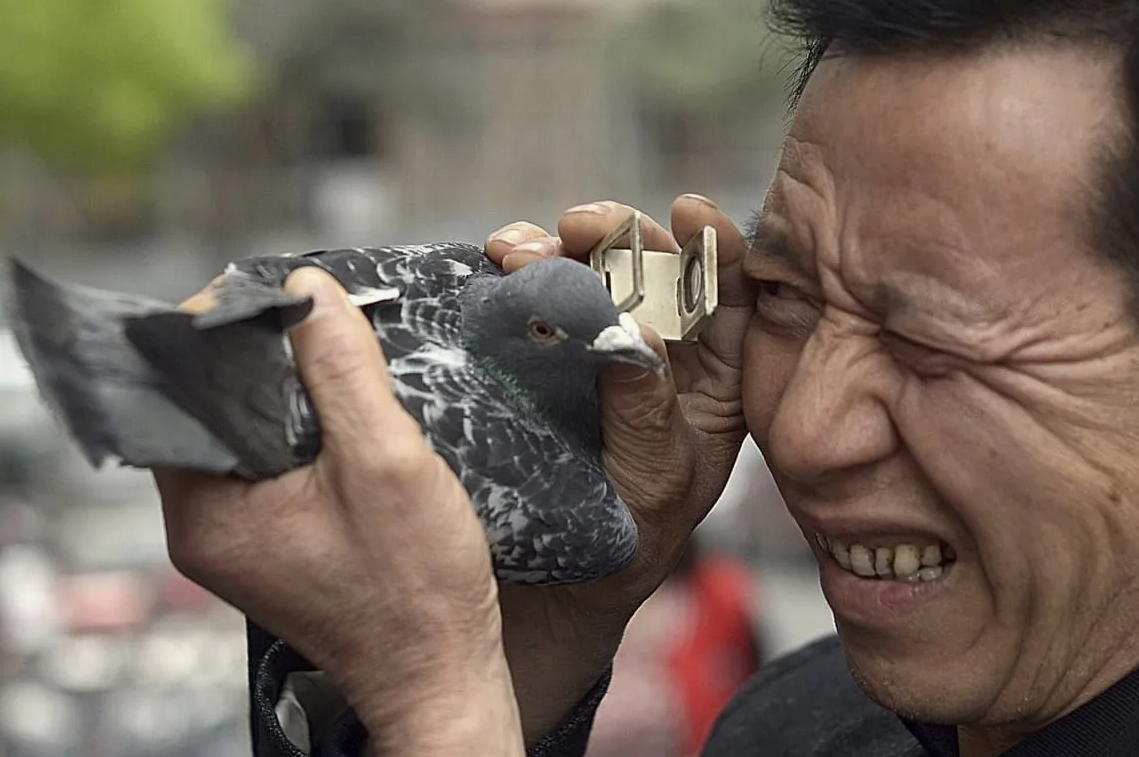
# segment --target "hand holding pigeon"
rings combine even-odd
[[[391,364],[389,381],[373,386],[373,392],[392,392],[421,425],[429,444],[461,479],[482,522],[498,578],[515,583],[579,583],[612,575],[631,563],[637,547],[637,526],[604,472],[596,380],[599,369],[612,363],[629,364],[659,380],[667,374],[665,360],[646,343],[633,317],[619,313],[596,273],[570,260],[551,259],[507,276],[477,248],[455,242],[430,245],[329,250],[245,259],[233,264],[202,299],[206,309],[193,315],[143,298],[52,282],[18,263],[14,264],[14,331],[41,390],[94,465],[109,457],[142,468],[162,467],[237,474],[251,481],[272,478],[313,461],[322,445],[322,428],[289,349],[285,332],[304,319],[312,303],[288,295],[280,286],[291,270],[314,266],[332,273],[367,316]]]
[[[662,381],[661,343],[618,313],[588,267],[576,262],[631,211],[611,202],[565,213],[555,237],[532,225],[512,225],[522,238],[492,236],[486,252],[511,275],[505,276],[476,249],[453,245],[337,251],[242,261],[192,302],[197,313],[173,313],[164,304],[57,285],[24,271],[17,325],[39,324],[22,342],[39,382],[94,462],[108,455],[142,467],[186,467],[274,480],[245,489],[212,487],[210,477],[166,474],[162,484],[174,555],[187,570],[326,667],[369,723],[383,728],[382,699],[392,680],[368,642],[409,641],[408,628],[391,629],[373,604],[427,610],[427,627],[453,631],[449,602],[419,604],[421,596],[481,598],[479,572],[466,567],[466,546],[489,551],[501,581],[502,631],[527,738],[542,736],[559,724],[608,665],[628,618],[666,576],[689,534],[721,492],[745,433],[739,396],[742,337],[755,300],[739,270],[745,244],[736,226],[708,200],[686,195],[673,206],[673,234],[683,240],[714,224],[720,240],[720,308],[696,344],[670,345],[671,373]],[[392,448],[374,444],[369,416],[352,412],[352,390],[321,392],[307,378],[335,387],[347,350],[324,351],[314,375],[300,350],[294,357],[281,333],[303,328],[314,301],[278,286],[292,269],[314,264],[332,272],[367,316],[390,362],[386,380],[433,450],[470,495],[467,514],[483,531],[473,542],[462,518],[440,517],[434,489],[380,503],[418,512],[421,533],[399,518],[382,523],[349,518],[337,533],[312,528],[325,507],[384,517],[393,510],[375,504],[393,470],[425,470]],[[366,584],[384,581],[383,557],[438,568],[388,584],[389,596],[344,594],[319,577],[337,574],[344,549],[364,559],[345,578]],[[473,680],[495,682],[500,651],[492,644],[477,654],[483,626],[474,622],[464,642],[472,658],[450,666],[461,690]],[[321,397],[358,429],[352,444],[338,448]],[[272,487],[321,470],[353,475],[353,487],[323,473],[289,497]],[[645,246],[676,252],[674,236],[646,218]],[[366,559],[376,547],[369,528],[403,540]],[[447,647],[444,636],[423,638],[421,648]],[[386,705],[414,704],[415,692],[405,692]],[[241,491],[274,492],[274,496],[242,501]],[[297,604],[291,613],[271,606],[285,596]],[[355,445],[343,468],[328,461]],[[510,583],[563,584],[532,589]],[[249,487],[228,477],[227,487]]]
[[[708,224],[718,230],[720,306],[696,343],[669,343],[670,381],[664,382],[612,365],[599,375],[604,466],[639,524],[640,547],[635,565],[618,575],[589,585],[542,588],[501,586],[505,641],[528,739],[546,734],[565,719],[579,699],[594,685],[611,660],[629,618],[663,580],[681,554],[688,536],[723,491],[746,433],[741,396],[744,333],[754,310],[755,292],[741,270],[746,245],[738,226],[709,199],[685,194],[672,205],[671,232],[644,215],[642,229],[645,248],[675,252]],[[567,210],[559,220],[556,236],[530,223],[516,223],[499,230],[487,242],[487,253],[511,272],[551,257],[584,261],[597,243],[628,218],[631,208],[612,201]]]
[[[397,749],[400,755],[523,755],[521,731],[501,640],[496,588],[483,530],[466,492],[445,462],[430,449],[418,424],[391,393],[374,390],[392,380],[370,325],[331,277],[309,268],[289,277],[287,293],[313,300],[312,313],[290,333],[297,363],[321,419],[324,444],[314,463],[268,481],[251,483],[234,477],[158,470],[171,557],[181,570],[280,636],[330,675],[368,729],[380,755]],[[430,702],[429,714],[416,709],[420,702]],[[430,727],[418,727],[420,716],[430,718]]]

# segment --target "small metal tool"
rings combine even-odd
[[[717,242],[715,228],[707,225],[687,243],[679,254],[644,249],[640,211],[635,211],[628,219],[609,233],[590,253],[590,266],[600,275],[619,310],[632,313],[639,322],[652,328],[666,341],[694,341],[714,313],[718,304],[717,259]],[[615,247],[623,238],[627,238],[628,248]]]

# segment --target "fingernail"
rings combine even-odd
[[[546,243],[539,241],[530,241],[517,245],[511,253],[530,253],[545,256],[549,256],[550,250]]]
[[[300,297],[311,297],[316,305],[345,304],[350,302],[344,288],[329,274],[323,270],[314,266],[303,266],[292,273],[286,278],[285,289],[288,294]]]
[[[602,203],[590,203],[576,206],[564,212],[565,215],[572,214],[582,214],[603,215],[609,213],[609,207]]]
[[[524,242],[527,238],[525,232],[521,229],[515,226],[508,226],[494,233],[491,238],[494,241],[500,241],[513,246]]]
[[[682,196],[691,199],[700,203],[713,210],[719,210],[718,205],[710,199],[702,195],[693,193],[687,193]]]

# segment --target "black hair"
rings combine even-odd
[[[796,101],[823,55],[963,54],[1003,45],[1042,43],[1084,44],[1094,48],[1118,50],[1122,63],[1122,82],[1105,82],[1105,87],[1121,85],[1120,98],[1129,130],[1112,144],[1105,144],[1099,157],[1099,191],[1088,198],[1093,224],[1093,243],[1105,257],[1121,265],[1132,286],[1134,314],[1139,314],[1139,0],[770,0],[771,28],[798,43],[802,55],[791,91]]]

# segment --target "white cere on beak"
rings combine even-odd
[[[615,352],[634,348],[643,343],[638,330],[635,336],[623,325],[607,327],[600,332],[591,345],[591,350],[602,352]]]
[[[619,324],[625,331],[639,341],[643,340],[640,328],[634,317],[629,312],[623,312],[619,314]]]
[[[651,370],[663,380],[668,374],[668,363],[654,352],[645,340],[635,319],[628,312],[619,315],[619,324],[607,327],[600,332],[591,345],[591,350],[612,355],[614,360],[641,366]]]

